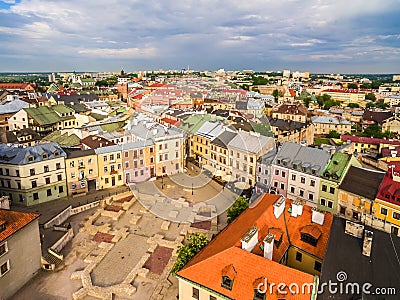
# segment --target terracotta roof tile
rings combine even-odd
[[[4,223],[6,230],[0,231],[0,242],[1,242],[13,235],[13,234],[36,219],[41,215],[39,214],[13,211],[11,210],[0,209],[0,223]]]

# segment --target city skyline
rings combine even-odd
[[[354,1],[350,3],[345,1],[310,1],[306,3],[298,1],[285,1],[281,2],[255,1],[251,5],[237,1],[199,1],[165,1],[157,3],[144,3],[140,1],[124,2],[117,0],[112,2],[96,1],[96,6],[89,2],[28,0],[22,1],[5,0],[0,2],[0,72],[31,72],[69,70],[83,71],[120,70],[180,69],[188,67],[198,70],[215,70],[222,68],[229,70],[252,69],[256,71],[289,69],[307,71],[315,73],[398,73],[400,65],[400,23],[397,18],[400,8],[398,0],[386,1]]]

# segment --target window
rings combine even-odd
[[[17,180],[17,187],[20,191],[21,187],[21,182],[18,182]]]
[[[70,163],[70,167],[73,168],[74,166],[74,161],[71,161]]]
[[[324,183],[322,186],[322,191],[325,192],[327,191],[327,187]]]
[[[304,190],[299,190],[299,193],[300,197],[304,197]]]
[[[388,212],[389,211],[385,208],[381,207],[381,214],[387,216]]]
[[[120,159],[121,157],[120,153],[117,153],[116,156],[117,159]]]
[[[165,154],[164,157],[165,160],[168,160],[168,154]]]
[[[328,201],[328,206],[327,204],[328,208],[333,208],[333,202],[332,201]]]
[[[254,296],[253,300],[265,300],[265,293],[263,293],[257,289],[255,289],[254,292]]]
[[[313,200],[313,196],[314,196],[311,192],[310,194],[309,192],[308,197],[309,200]]]
[[[192,298],[197,299],[199,299],[199,289],[198,289],[194,287],[192,287]]]
[[[0,245],[0,257],[4,254],[8,252],[8,250],[7,241],[5,242],[4,243]]]
[[[313,246],[316,246],[318,241],[319,240],[310,235],[305,233],[301,233],[301,240]]]
[[[76,176],[75,172],[71,172],[71,178],[75,178]]]
[[[274,187],[277,188],[278,186],[278,182],[276,181],[274,181]]]
[[[275,175],[279,175],[279,170],[275,170]]]
[[[50,184],[50,177],[46,177],[48,178],[45,178],[45,182],[46,184]]]
[[[121,181],[122,179],[122,175],[118,175],[118,180]]]
[[[64,189],[63,191],[63,186],[59,186],[58,191],[59,189],[59,193],[63,193]]]
[[[71,186],[74,191],[76,188],[76,184],[74,182]]]
[[[114,154],[110,154],[110,161],[114,161],[115,159],[114,158]]]
[[[8,259],[7,261],[0,266],[0,277],[4,276],[10,269],[10,264]]]
[[[105,178],[105,184],[108,184],[109,182],[109,178]]]
[[[18,170],[16,170],[16,176],[19,177],[20,175],[20,171]]]
[[[30,176],[36,175],[35,174],[35,169],[30,169]]]
[[[159,160],[162,161],[162,155],[159,155]]]
[[[311,180],[310,182],[310,186],[313,187],[315,186],[315,180]]]
[[[285,188],[285,184],[283,183],[282,182],[280,186],[281,190],[284,190]]]
[[[39,198],[38,193],[34,193],[33,195],[33,199],[36,200],[40,199]]]
[[[296,252],[296,260],[300,262],[302,261],[302,253],[298,252]]]
[[[291,186],[290,188],[290,192],[293,193],[295,193],[295,187]]]
[[[61,164],[60,163],[56,163],[56,168],[57,170],[61,169]]]
[[[32,188],[36,188],[37,187],[37,183],[35,179],[34,181],[31,182]]]
[[[216,300],[218,299],[214,296],[210,295],[210,296],[209,300]]]
[[[282,177],[285,178],[286,174],[287,173],[282,171]]]
[[[94,159],[90,158],[88,160],[88,164],[92,164],[93,160]]]
[[[104,166],[104,172],[108,172],[108,166]]]
[[[229,290],[231,290],[233,285],[233,280],[231,279],[227,276],[222,276],[222,281],[221,286]]]
[[[335,188],[334,187],[330,187],[330,193],[333,194],[335,193]]]
[[[47,189],[47,196],[51,196],[52,194],[51,189]]]
[[[321,268],[322,266],[321,262],[317,261],[315,261],[314,266],[314,270],[319,271],[317,272],[321,272]]]
[[[106,162],[107,160],[107,156],[103,156],[103,161]]]
[[[88,174],[92,175],[93,173],[93,169],[89,169]]]
[[[57,175],[57,180],[60,181],[62,181],[62,175],[60,174]]]
[[[392,216],[393,218],[397,220],[400,220],[400,213],[394,212],[393,211]]]
[[[154,157],[150,157],[150,163],[154,163]]]
[[[300,180],[302,184],[305,184],[306,180],[305,177],[301,177],[300,179],[302,180]]]
[[[296,174],[292,174],[292,176],[291,177],[294,182],[296,179]]]

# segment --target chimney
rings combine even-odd
[[[300,201],[298,201],[297,206],[297,215],[300,216],[302,215],[303,209],[303,203]]]
[[[251,252],[258,242],[258,233],[259,229],[256,227],[254,226],[249,229],[249,231],[242,237],[241,241],[242,245],[242,249],[247,251],[250,252]]]
[[[285,209],[285,205],[286,199],[285,197],[281,195],[279,199],[273,204],[274,210],[274,216],[278,219],[282,213],[283,213]]]
[[[292,201],[291,210],[291,216],[293,217],[297,217],[298,215],[298,202],[296,201]]]
[[[269,233],[264,239],[263,241],[264,245],[264,257],[270,260],[272,260],[273,254],[274,236],[273,234]]]
[[[370,257],[371,253],[373,238],[373,232],[368,230],[365,230],[364,233],[363,249],[362,254],[365,256]]]
[[[324,217],[325,213],[322,211],[317,209],[318,208],[314,208],[316,207],[312,208],[312,222],[316,223],[320,225],[323,225],[324,221]]]

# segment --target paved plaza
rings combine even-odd
[[[234,196],[230,191],[202,176],[188,176],[184,173],[179,175],[138,184],[132,191],[105,198],[99,207],[75,216],[70,220],[76,234],[71,243],[63,250],[65,259],[62,269],[54,272],[42,271],[12,298],[15,299],[141,299],[175,299],[178,293],[177,279],[169,273],[176,259],[178,247],[184,243],[187,234],[197,232],[205,233],[209,238],[218,231],[217,212],[220,206],[214,201],[221,201],[224,206],[233,202]],[[151,212],[148,207],[144,207],[142,196],[146,200],[151,198],[152,209],[158,205],[160,209],[170,201],[171,211],[178,211],[175,220],[182,216],[191,221],[183,223],[171,221],[171,214],[166,218]],[[215,204],[206,204],[211,196]],[[183,183],[185,187],[179,186],[178,182]],[[193,196],[191,188],[193,182]],[[176,205],[175,200],[181,204]]]

